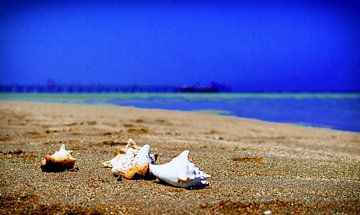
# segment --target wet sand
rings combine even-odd
[[[283,213],[318,213],[330,214],[337,213],[360,214],[360,133],[354,133],[265,122],[197,113],[127,108],[108,106],[7,102],[0,102],[0,192],[0,214],[29,213],[82,213],[119,214],[188,213],[211,214],[215,213],[234,214],[244,213],[261,214],[268,210],[274,214]],[[129,138],[133,138],[139,145],[150,144],[152,153],[160,155],[156,163],[161,164],[167,162],[184,150],[189,149],[191,160],[205,172],[213,176],[209,180],[210,185],[202,189],[190,190],[172,187],[153,180],[119,180],[112,175],[110,169],[102,168],[101,163],[112,158],[114,151],[125,145]],[[60,148],[61,144],[74,151],[73,155],[78,159],[73,170],[57,173],[42,172],[40,168],[41,159],[47,154],[52,153]]]

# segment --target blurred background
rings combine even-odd
[[[217,96],[192,96],[179,94],[171,96],[159,94],[140,97],[136,94],[109,96],[84,95],[80,100],[87,103],[97,103],[101,102],[140,107],[191,110],[213,109],[226,111],[231,115],[275,121],[302,123],[318,126],[335,127],[327,122],[312,122],[309,118],[326,113],[325,119],[347,124],[346,130],[360,130],[360,125],[354,123],[359,120],[360,64],[360,2],[347,0],[341,1],[281,0],[267,1],[263,0],[245,1],[101,1],[95,0],[73,1],[64,0],[6,1],[0,1],[0,91],[8,93],[55,93],[140,92],[225,93]],[[29,99],[29,96],[2,94],[1,99]],[[263,93],[255,99],[254,95],[239,95],[243,93]],[[299,96],[285,93],[305,93],[309,94]],[[53,94],[46,97],[48,101],[57,96]],[[79,101],[78,96],[65,98]],[[34,100],[40,100],[39,95],[32,95]],[[274,96],[265,93],[282,93]],[[314,97],[314,93],[325,93]]]
[[[266,91],[329,92],[360,91],[360,10],[358,1],[276,1],[148,1],[38,1],[1,1],[0,22],[0,84],[68,84],[83,85],[90,84],[178,86],[185,85],[208,85],[213,82],[230,87],[232,91]]]

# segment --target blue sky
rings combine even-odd
[[[337,91],[360,90],[360,21],[359,4],[354,1],[290,1],[200,1],[77,1],[11,1],[0,3],[0,83],[45,83],[50,79],[62,84],[128,84],[175,85],[199,83],[204,85],[213,80],[228,85],[235,90],[260,91]]]

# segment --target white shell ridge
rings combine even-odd
[[[72,150],[69,150],[69,151],[65,149],[65,145],[63,144],[62,144],[59,151],[55,151],[55,153],[51,156],[54,158],[59,160],[63,159],[61,160],[70,159],[74,159],[71,154]]]
[[[150,164],[150,173],[162,181],[174,186],[179,187],[187,188],[188,187],[192,187],[203,186],[208,185],[208,181],[203,180],[211,176],[199,170],[200,169],[194,165],[196,164],[191,163],[188,159],[189,150],[184,151],[177,157],[168,163],[160,165],[156,165]]]

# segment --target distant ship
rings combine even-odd
[[[197,85],[199,84],[193,85],[184,85],[176,87],[177,90],[181,92],[192,93],[215,93],[223,91],[226,88],[220,84],[213,82],[212,82],[208,85]]]

